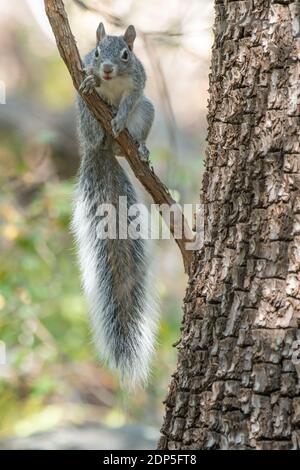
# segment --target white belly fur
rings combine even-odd
[[[121,100],[124,94],[126,94],[133,89],[133,83],[131,78],[127,77],[116,77],[108,81],[101,80],[101,86],[96,88],[97,93],[102,97],[105,101],[114,106],[119,106]]]

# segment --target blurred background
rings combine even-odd
[[[0,0],[0,89],[1,93],[0,116],[0,350],[0,448],[155,448],[164,410],[162,402],[166,395],[168,384],[176,365],[176,350],[173,346],[180,336],[181,310],[187,279],[184,273],[180,253],[173,239],[154,242],[155,283],[160,299],[160,320],[159,340],[148,388],[129,394],[121,390],[115,376],[99,363],[92,344],[87,319],[87,308],[81,291],[73,241],[69,231],[72,197],[79,159],[76,135],[75,96],[70,77],[59,55],[41,0]],[[148,142],[152,162],[157,173],[180,203],[198,203],[205,148],[207,95],[210,53],[212,42],[213,0],[163,0],[69,0],[65,2],[73,33],[82,56],[94,46],[96,27],[103,20],[109,34],[121,34],[129,23],[133,23],[138,30],[135,51],[145,65],[148,75],[147,94],[153,100],[156,110],[155,124]]]

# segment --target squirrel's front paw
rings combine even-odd
[[[98,83],[97,77],[94,75],[88,75],[83,81],[80,86],[79,89],[79,91],[85,94],[91,94]]]
[[[125,128],[126,126],[126,119],[123,118],[117,115],[116,117],[112,119],[111,124],[113,133],[116,138]]]
[[[150,153],[145,144],[146,143],[142,143],[144,142],[140,143],[138,149],[139,155],[141,160],[145,162],[148,162],[149,160]]]

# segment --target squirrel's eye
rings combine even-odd
[[[95,57],[98,58],[99,58],[99,52],[98,48],[96,48],[95,53]]]
[[[127,61],[129,56],[128,53],[129,52],[125,49],[122,53],[121,56],[122,60]]]

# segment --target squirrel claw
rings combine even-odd
[[[125,128],[125,122],[117,116],[116,117],[112,119],[111,124],[112,130],[115,137],[117,137]]]
[[[141,161],[146,162],[150,161],[149,160],[150,153],[145,144],[146,143],[140,143],[138,149],[139,154]]]
[[[91,94],[97,84],[97,82],[96,77],[93,75],[88,75],[82,82],[78,90],[84,94]]]

